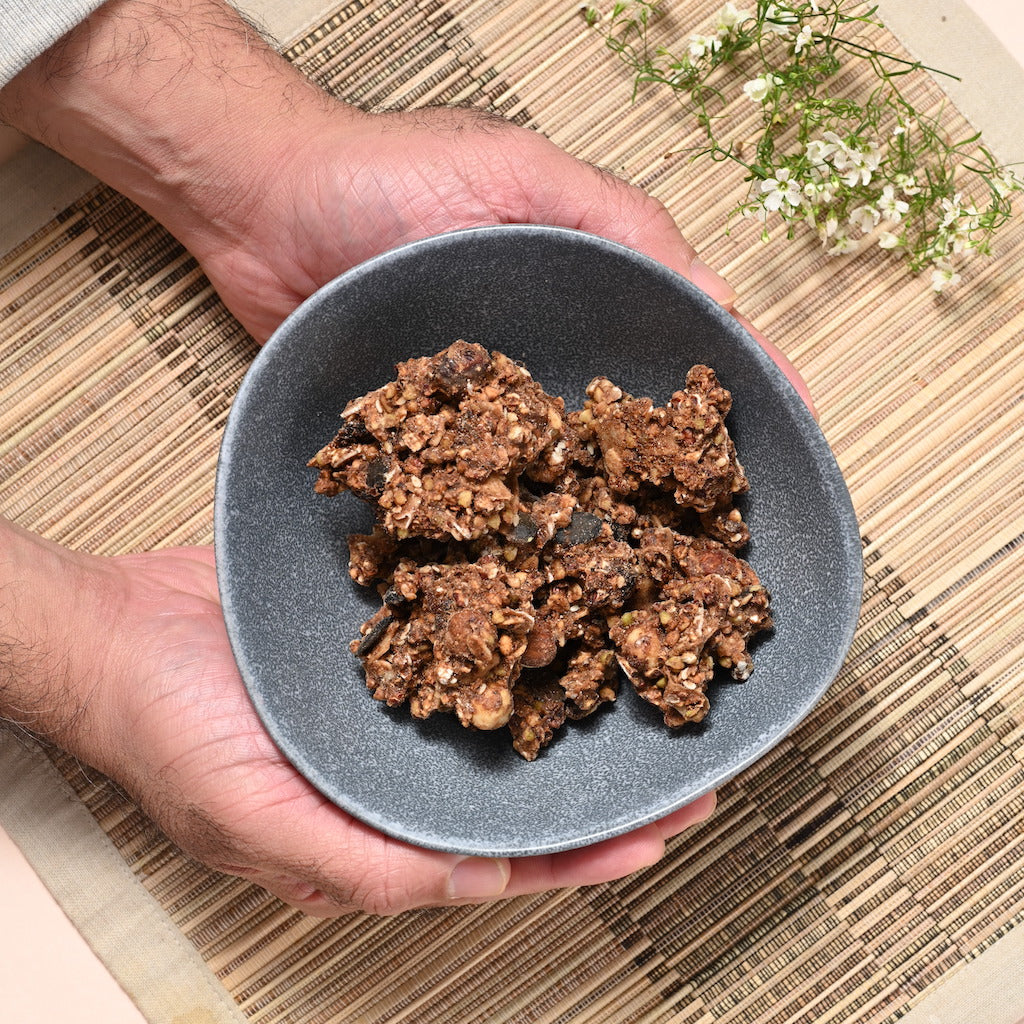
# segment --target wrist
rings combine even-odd
[[[233,244],[266,187],[276,159],[287,161],[328,110],[343,107],[307,80],[255,34],[232,8],[219,0],[110,0],[0,90],[0,117],[72,160],[133,200],[162,223],[201,260],[213,248]]]
[[[111,632],[104,622],[115,602],[115,578],[105,569],[106,560],[66,549],[0,519],[0,717],[37,736],[67,750],[105,772],[111,771],[102,752],[111,750],[111,681],[107,669]]]

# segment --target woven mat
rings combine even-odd
[[[1021,418],[1024,230],[1019,222],[1002,232],[993,260],[975,265],[962,289],[939,298],[877,250],[839,264],[801,240],[765,247],[743,223],[724,234],[725,215],[741,191],[739,172],[665,157],[687,131],[670,99],[650,92],[631,105],[629,78],[567,0],[350,1],[287,52],[310,76],[347,99],[372,107],[456,102],[488,107],[647,187],[665,202],[705,259],[738,287],[741,309],[791,355],[811,385],[823,427],[846,475],[862,527],[867,574],[862,621],[843,673],[811,717],[775,750],[724,788],[713,819],[674,842],[663,863],[620,882],[482,907],[323,922],[304,918],[247,883],[209,872],[181,855],[114,786],[54,753],[54,761],[133,871],[252,1022],[614,1023],[894,1021],[933,987],[1024,922],[1024,774],[1021,764],[1024,723],[1024,427]],[[67,544],[103,553],[211,540],[214,467],[225,413],[255,348],[221,305],[192,260],[164,231],[117,194],[99,186],[0,263],[0,513]],[[684,0],[674,4],[682,24],[701,25],[714,5]],[[923,74],[913,85],[919,105],[936,110],[944,97]],[[949,107],[942,115],[957,134],[969,129]]]

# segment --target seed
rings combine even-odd
[[[460,506],[464,508],[468,508],[472,505],[473,496],[471,490],[465,489],[458,493],[457,497],[457,501]]]
[[[621,616],[620,620],[620,624],[625,627],[629,626],[633,623],[634,619],[634,612],[626,612]]]

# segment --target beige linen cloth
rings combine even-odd
[[[1016,222],[958,292],[938,298],[877,250],[838,264],[807,242],[761,244],[744,228],[722,231],[739,180],[730,170],[665,159],[678,139],[680,116],[663,96],[643,95],[631,106],[629,78],[564,0],[433,0],[294,4],[271,0],[255,9],[304,71],[343,97],[372,107],[458,101],[491,108],[646,186],[665,202],[704,257],[738,286],[741,308],[792,357],[808,380],[856,505],[865,543],[866,583],[862,623],[841,678],[793,736],[723,789],[717,815],[673,844],[662,864],[618,883],[475,908],[310,922],[255,888],[190,863],[108,782],[62,756],[0,730],[0,819],[89,942],[153,1024],[256,1022],[591,1024],[780,1024],[800,1021],[1013,1024],[1024,1018],[1024,778],[1020,761],[1024,719],[1024,460],[1021,431],[1024,232]],[[0,191],[9,198],[0,221],[0,480],[0,512],[63,542],[101,552],[210,540],[213,473],[224,415],[254,350],[174,240],[121,198],[32,145],[0,168]],[[963,4],[938,0],[886,0],[881,12],[912,55],[964,76],[960,83],[921,76],[912,88],[961,135],[978,126],[1002,160],[1024,157],[1024,75]],[[698,28],[718,4],[678,0],[680,21]],[[127,500],[126,481],[147,484]]]

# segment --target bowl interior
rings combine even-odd
[[[244,682],[270,734],[298,769],[334,802],[381,830],[419,845],[470,853],[519,855],[570,848],[619,834],[671,811],[719,785],[768,750],[805,716],[836,675],[853,636],[861,593],[860,540],[849,497],[831,452],[797,394],[752,338],[711,300],[672,271],[621,246],[576,232],[539,226],[459,231],[397,249],[357,267],[321,290],[293,314],[258,355],[239,390],[225,433],[217,480],[216,539],[219,578],[229,634]],[[734,396],[729,425],[752,487],[742,504],[754,538],[744,553],[771,591],[776,628],[754,647],[754,672],[744,684],[724,679],[711,685],[712,710],[703,724],[674,732],[624,682],[617,702],[581,723],[571,723],[535,763],[525,762],[512,750],[507,732],[471,734],[448,715],[420,721],[371,699],[348,643],[380,602],[376,593],[357,586],[347,577],[347,534],[371,529],[372,513],[350,494],[331,499],[314,495],[307,459],[334,434],[345,402],[392,379],[397,361],[436,352],[460,337],[521,360],[545,389],[578,408],[589,380],[602,373],[630,392],[664,402],[696,361],[710,364]]]

